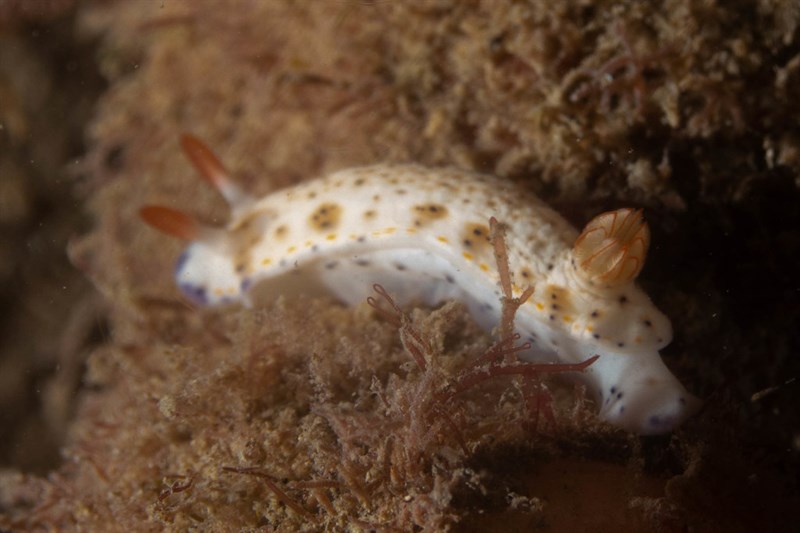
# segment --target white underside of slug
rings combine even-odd
[[[348,304],[363,302],[378,282],[400,303],[416,302],[434,306],[452,299],[463,301],[479,325],[489,330],[499,323],[500,291],[487,222],[493,216],[506,225],[506,241],[515,297],[530,285],[536,292],[517,312],[516,329],[533,348],[519,355],[530,360],[578,363],[596,354],[601,357],[581,375],[596,395],[601,418],[635,433],[652,434],[672,431],[694,411],[699,403],[666,368],[657,351],[671,340],[671,324],[633,282],[644,261],[649,235],[640,214],[629,209],[597,216],[581,234],[538,199],[492,177],[446,169],[382,165],[346,170],[254,200],[237,190],[213,155],[196,138],[184,138],[184,149],[202,173],[212,181],[231,202],[233,216],[225,231],[201,227],[186,215],[168,208],[150,207],[141,211],[146,221],[168,233],[194,239],[180,259],[176,272],[177,284],[193,302],[208,305],[242,302],[250,306],[282,293],[327,293]]]

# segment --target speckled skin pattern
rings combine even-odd
[[[671,431],[693,412],[698,402],[665,367],[657,351],[671,342],[671,324],[631,279],[611,284],[595,283],[576,262],[578,232],[539,199],[493,177],[448,169],[380,165],[345,170],[255,200],[232,190],[222,192],[231,200],[232,218],[225,231],[207,231],[188,246],[175,271],[178,284],[187,297],[203,306],[240,302],[251,305],[283,293],[328,293],[346,303],[364,302],[374,283],[381,283],[400,303],[418,302],[434,306],[448,299],[462,300],[479,323],[488,330],[499,323],[501,292],[487,223],[492,216],[507,226],[506,241],[515,297],[530,285],[536,291],[518,311],[515,327],[532,348],[521,357],[539,361],[580,362],[598,353],[601,357],[581,375],[595,394],[602,418],[622,428],[645,435]]]

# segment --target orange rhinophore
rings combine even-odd
[[[638,275],[643,267],[650,239],[650,234],[648,226],[642,215],[642,209],[625,208],[604,213],[591,220],[577,239],[573,247],[572,252],[581,272],[594,281],[598,281],[610,287],[619,286],[633,281]]]
[[[200,232],[201,226],[193,217],[179,210],[163,206],[152,205],[143,207],[139,210],[140,216],[146,223],[164,233],[188,241],[195,240]]]
[[[250,197],[245,193],[233,182],[224,166],[208,146],[199,139],[186,133],[181,138],[181,145],[185,154],[200,174],[217,189],[231,206],[241,205]]]

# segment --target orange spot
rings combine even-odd
[[[483,263],[482,262],[479,266],[479,267],[482,271],[486,272],[490,270],[490,268],[487,264]]]
[[[475,258],[474,257],[471,253],[467,252],[463,252],[463,256],[466,260],[471,261]]]
[[[536,305],[537,309],[541,311],[545,310],[544,309],[544,307],[543,303],[539,302],[537,302]]]

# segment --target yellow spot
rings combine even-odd
[[[450,242],[448,240],[446,237],[442,236],[438,236],[437,239],[439,241],[446,244]]]
[[[406,232],[409,234],[415,234],[417,230],[415,229],[417,228],[410,227],[406,229]]]
[[[482,262],[479,266],[479,267],[482,271],[486,272],[490,270],[490,268],[487,264],[483,263]]]
[[[594,326],[590,324],[591,325],[587,325],[585,329],[586,329],[586,331],[591,333],[592,332],[594,331]]]
[[[544,306],[543,303],[537,301],[536,306],[539,311],[543,311],[544,310]]]
[[[297,249],[296,246],[291,246],[287,248],[287,253],[294,253],[296,250]]]
[[[307,248],[313,246],[313,241],[309,240],[307,240],[304,242],[304,246]]]
[[[271,264],[272,263],[272,259],[270,258],[266,258],[262,260],[261,263],[263,266],[267,266]]]
[[[390,227],[383,230],[385,234],[392,234],[396,232],[396,228],[394,227]]]
[[[357,240],[358,236],[357,234],[350,233],[348,237],[351,240]]]
[[[562,319],[564,322],[569,323],[573,321],[573,319],[572,317],[568,315],[564,315]]]
[[[214,291],[213,291],[216,296],[222,296],[224,293],[222,289],[220,288],[215,288]]]
[[[331,233],[326,236],[326,240],[327,240],[331,241],[336,239],[337,238],[337,234],[333,233]]]
[[[475,258],[474,257],[471,253],[467,252],[463,252],[463,256],[466,260],[471,261]]]

